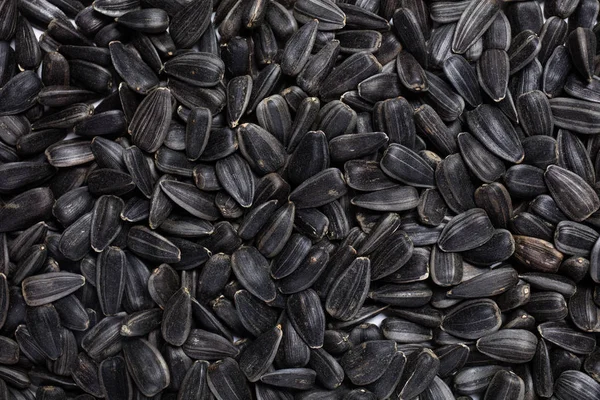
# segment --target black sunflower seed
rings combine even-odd
[[[109,44],[111,55],[112,63],[117,72],[130,88],[138,93],[145,94],[160,84],[158,78],[152,70],[141,58],[134,49],[128,48],[120,42],[114,41]]]
[[[593,57],[596,52],[596,37],[590,29],[580,27],[569,33],[567,40],[567,46],[573,61],[573,65],[583,78],[588,81],[592,80],[594,65]]]
[[[417,60],[423,67],[427,67],[427,54],[425,38],[416,16],[411,9],[400,7],[393,14],[393,26],[401,43]]]
[[[533,61],[541,49],[541,45],[540,40],[536,33],[530,30],[524,30],[513,37],[510,48],[508,49],[508,53],[510,61],[510,73],[513,74],[519,71]]]
[[[333,1],[327,0],[299,0],[294,5],[294,16],[299,22],[305,24],[314,19],[319,20],[319,29],[325,31],[342,29],[346,23],[346,17],[344,13]]]
[[[564,323],[559,321],[558,322],[550,321],[539,324],[537,329],[543,339],[544,339],[559,347],[576,354],[588,354],[592,352],[594,347],[593,338],[586,333],[579,332],[571,328]]]
[[[23,296],[27,304],[32,307],[38,306],[54,302],[74,292],[84,285],[85,279],[80,275],[67,272],[57,272],[55,273],[39,274],[27,278],[23,280],[22,285]]]
[[[149,342],[143,339],[135,339],[124,344],[123,349],[125,361],[127,365],[127,369],[140,392],[147,396],[152,396],[167,387],[170,382],[170,374],[166,362],[159,351]]]
[[[458,135],[457,139],[461,154],[463,159],[474,175],[484,182],[490,183],[495,181],[506,172],[505,167],[501,160],[487,150],[483,144],[466,131]]]
[[[35,104],[35,98],[42,88],[42,83],[38,76],[31,71],[24,71],[14,76],[4,84],[0,90],[0,95],[3,100],[0,103],[0,116],[14,115],[27,110]]]
[[[562,373],[556,381],[554,394],[563,398],[571,399],[580,398],[587,398],[592,399],[600,394],[600,386],[597,381],[594,380],[584,373],[576,370],[570,370]]]
[[[171,93],[168,89],[162,88],[158,88],[151,93],[141,102],[134,115],[129,125],[128,130],[132,137],[133,142],[142,150],[152,152],[156,151],[162,144],[168,132],[168,128],[171,121]]]
[[[477,342],[477,349],[484,354],[497,360],[515,363],[524,363],[532,360],[535,355],[538,339],[534,334],[526,330],[514,329],[503,329],[493,333],[489,334],[481,338]]]
[[[125,275],[128,264],[124,253],[121,249],[114,247],[110,247],[101,253],[96,262],[96,286],[99,302],[102,310],[105,315],[115,315],[120,311],[124,290],[126,282]]]
[[[276,293],[275,285],[269,274],[269,268],[268,261],[260,254],[256,248],[252,247],[242,247],[233,253],[231,262],[233,271],[236,276],[248,291],[259,298],[264,301],[271,301],[275,299]]]
[[[508,86],[509,72],[509,58],[506,51],[499,49],[489,49],[484,51],[477,63],[477,72],[480,85],[486,94],[493,100],[497,102],[502,100],[506,95],[506,91]]]
[[[406,366],[404,369],[400,382],[395,391],[395,395],[408,398],[413,397],[423,392],[433,380],[440,366],[440,362],[437,356],[430,349],[424,348],[422,350],[416,351],[408,357]]]
[[[591,188],[584,179],[570,171],[557,166],[549,166],[544,175],[544,178],[551,194],[560,209],[568,216],[576,221],[582,221],[598,209],[598,203],[596,194],[591,189]],[[559,184],[561,187],[560,194],[557,190]]]
[[[472,111],[467,113],[467,122],[473,134],[493,153],[503,159],[513,162],[520,162],[524,156],[522,146],[515,131],[507,117],[497,108],[490,105],[481,105]]]
[[[240,357],[240,368],[251,382],[255,382],[260,379],[262,375],[266,373],[274,360],[283,336],[282,327],[278,325],[259,336],[257,339],[244,350]]]
[[[210,221],[218,220],[219,213],[214,203],[214,197],[207,193],[201,191],[193,185],[173,180],[164,180],[159,182],[160,188],[172,201],[192,215]]]
[[[332,99],[340,95],[346,91],[354,89],[363,80],[381,71],[381,66],[374,56],[367,53],[358,53],[349,57],[339,66],[326,77],[320,88],[320,95],[327,99]]]
[[[172,17],[169,24],[169,31],[176,45],[183,48],[189,48],[199,41],[209,26],[213,0],[195,0],[197,1],[188,2],[177,11]]]
[[[472,249],[484,243],[491,238],[493,231],[493,227],[485,211],[481,209],[472,209],[453,218],[444,228],[439,240],[439,245],[442,250],[447,251],[463,251]]]
[[[181,258],[181,252],[177,247],[162,236],[142,226],[134,226],[129,230],[127,242],[128,248],[141,257],[156,262],[178,262]]]
[[[115,19],[117,23],[136,31],[147,33],[160,33],[165,31],[169,25],[169,18],[167,14],[164,10],[155,8],[149,8],[147,9],[133,10],[126,13]]]
[[[320,348],[323,344],[325,328],[325,320],[323,310],[319,307],[315,305],[319,303],[318,295],[311,288],[302,292],[292,294],[288,297],[287,304],[287,314],[292,324],[300,337],[312,348]]]
[[[461,54],[466,52],[468,48],[472,46],[484,33],[487,29],[494,21],[500,10],[500,3],[495,1],[472,1],[464,10],[458,22],[452,43],[452,50],[456,53]]]
[[[311,52],[316,38],[317,29],[322,28],[317,18],[309,21],[290,37],[286,44],[281,57],[281,66],[282,70],[286,75],[295,76],[301,72],[308,61]]]
[[[547,19],[544,24],[540,33],[541,49],[538,57],[541,63],[544,64],[548,61],[555,47],[565,42],[567,34],[567,25],[565,21],[555,16],[554,16]]]
[[[226,399],[247,398],[252,398],[249,386],[246,382],[245,377],[238,363],[231,358],[225,358],[212,364],[208,368],[207,377],[208,385],[212,393],[218,398]]]

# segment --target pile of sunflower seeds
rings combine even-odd
[[[600,400],[600,79],[598,0],[504,1],[489,0],[0,0],[0,399],[105,400],[374,400],[469,400]]]

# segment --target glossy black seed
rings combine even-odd
[[[494,333],[485,336],[477,341],[477,349],[481,352],[497,360],[515,363],[524,363],[532,360],[535,354],[538,341],[537,337],[529,331],[516,329],[504,329]]]
[[[494,21],[500,9],[500,3],[495,1],[473,1],[464,10],[458,22],[452,43],[452,50],[456,53],[460,54],[465,53],[470,46],[479,38]]]
[[[67,272],[59,272],[55,273],[41,274],[29,277],[23,280],[22,285],[23,296],[27,304],[32,307],[54,302],[74,292],[84,285],[85,279],[80,275]]]
[[[594,65],[597,6],[592,0],[544,2],[546,22],[536,2],[377,0],[219,0],[99,0],[87,8],[76,0],[0,0],[5,17],[0,23],[0,187],[0,319],[2,346],[0,392],[16,398],[32,397],[31,384],[41,397],[111,398],[246,399],[460,398],[477,394],[485,399],[551,397],[561,400],[595,398],[597,370],[593,333],[598,330],[598,232],[600,221],[595,184],[598,171],[598,87]],[[39,326],[32,309],[56,308]],[[41,81],[30,69],[37,68],[45,52]],[[365,350],[382,341],[384,353]],[[47,29],[37,40],[31,27]]]
[[[491,152],[508,161],[515,162],[520,162],[524,156],[522,146],[514,129],[505,115],[497,108],[490,105],[481,105],[471,112],[467,112],[467,122],[472,132]]]

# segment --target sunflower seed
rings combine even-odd
[[[544,24],[540,33],[541,49],[538,58],[542,64],[545,64],[551,56],[552,52],[556,47],[564,42],[567,36],[567,25],[564,20],[554,16],[547,19]]]
[[[74,292],[84,285],[85,279],[80,275],[67,272],[59,272],[55,273],[40,274],[23,279],[22,286],[23,296],[26,302],[29,306],[34,307],[54,302]]]
[[[543,339],[547,340],[553,344],[576,354],[590,354],[593,350],[594,346],[592,337],[588,334],[576,331],[567,326],[566,324],[560,321],[550,321],[539,324],[537,329]]]
[[[582,178],[572,172],[557,166],[550,166],[545,173],[544,177],[549,190],[561,211],[571,218],[576,221],[582,221],[598,209],[598,203],[596,195]],[[560,182],[564,182],[559,193],[557,189]]]
[[[169,31],[176,45],[182,48],[189,48],[201,39],[202,35],[207,29],[210,23],[210,11],[212,8],[212,1],[202,0],[198,0],[189,2],[179,9],[172,17],[169,23]]]
[[[125,342],[123,348],[125,361],[129,372],[138,389],[146,396],[150,397],[159,392],[168,386],[170,382],[170,374],[166,362],[158,350],[150,343],[143,339],[136,339],[129,342]]]
[[[454,53],[462,54],[477,41],[494,21],[500,10],[500,3],[496,1],[489,2],[487,1],[472,1],[464,10],[458,22],[452,43],[452,49]]]
[[[429,349],[425,348],[420,351],[415,352],[408,357],[406,366],[404,369],[400,383],[395,390],[395,394],[400,398],[410,398],[420,394],[426,389],[433,380],[438,371],[440,364],[438,357]]]
[[[320,94],[326,99],[332,99],[340,95],[349,90],[355,89],[360,82],[371,76],[381,72],[381,66],[373,55],[364,52],[355,54],[349,57],[325,78],[320,87]]]
[[[513,372],[504,370],[499,370],[491,380],[488,387],[484,398],[489,400],[506,398],[523,399],[525,395],[525,385],[522,379],[518,375]]]
[[[526,330],[514,329],[503,329],[497,332],[489,334],[481,338],[477,342],[477,348],[480,352],[500,361],[515,363],[523,363],[531,361],[535,355],[538,340],[534,334]]]
[[[541,45],[540,40],[536,33],[530,30],[524,30],[513,37],[508,53],[510,61],[510,74],[514,74],[529,64],[537,55],[541,49]]]
[[[168,89],[158,88],[152,92],[141,102],[132,119],[128,128],[128,132],[132,135],[132,140],[140,149],[150,152],[155,152],[162,144],[168,132],[168,128],[171,121],[171,93]]]
[[[567,40],[567,47],[572,58],[574,67],[585,80],[591,81],[593,76],[594,64],[593,57],[596,52],[596,37],[590,29],[579,27],[569,34]]]
[[[554,394],[559,398],[572,399],[580,398],[583,399],[592,399],[600,394],[600,385],[586,374],[580,371],[570,370],[562,373],[556,381]]]
[[[277,325],[272,329],[264,333],[260,336],[244,350],[240,357],[240,368],[251,382],[255,382],[260,379],[263,374],[267,372],[277,353],[277,351],[283,335],[281,326]]]
[[[447,58],[443,63],[443,67],[445,75],[455,89],[471,106],[475,107],[482,103],[480,91],[475,70],[468,62],[466,59],[458,55],[454,55]]]
[[[109,44],[111,55],[112,63],[117,72],[130,88],[138,93],[145,94],[149,92],[159,84],[158,78],[152,70],[133,49],[128,48],[120,42],[114,41]]]
[[[342,29],[346,24],[346,17],[343,11],[331,0],[299,0],[294,5],[294,17],[301,23],[306,24],[315,19],[319,22],[319,29],[325,31]]]
[[[252,247],[242,247],[233,253],[231,261],[233,272],[247,290],[260,299],[264,301],[271,301],[275,299],[276,293],[275,286],[269,275],[269,266],[267,260],[260,254],[256,248]]]
[[[488,105],[481,105],[472,111],[467,113],[467,122],[474,136],[493,153],[499,157],[508,161],[515,162],[520,162],[524,156],[523,149],[521,144],[514,129],[507,118],[498,108]]]
[[[477,71],[480,85],[483,89],[493,100],[497,102],[501,100],[505,97],[508,84],[509,72],[509,59],[506,51],[498,49],[489,49],[483,52],[482,56],[477,63]]]
[[[417,60],[423,67],[427,67],[427,56],[425,38],[415,14],[410,9],[401,7],[394,12],[392,17],[394,29],[401,43]]]

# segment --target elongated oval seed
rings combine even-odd
[[[80,275],[67,272],[55,272],[53,273],[41,274],[30,277],[23,280],[22,285],[23,297],[28,305],[33,307],[54,302],[76,291],[85,284],[85,278]]]

